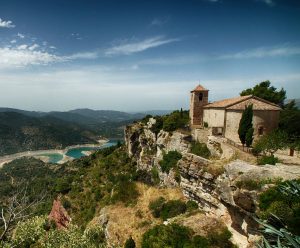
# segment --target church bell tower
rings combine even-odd
[[[208,90],[203,87],[204,86],[198,85],[195,89],[191,91],[190,106],[190,116],[191,126],[203,126],[203,107],[208,104]]]

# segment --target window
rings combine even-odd
[[[203,99],[203,93],[200,93],[199,96],[199,101],[202,101]]]
[[[260,126],[258,129],[258,135],[263,135],[264,130],[263,126]]]

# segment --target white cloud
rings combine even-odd
[[[26,38],[24,37],[26,36],[20,33],[18,33],[17,36],[22,39]]]
[[[75,59],[94,59],[98,58],[99,54],[96,52],[83,52],[79,53],[76,53],[66,57],[67,58],[72,60]]]
[[[11,44],[15,44],[17,42],[15,39],[13,40],[10,41]]]
[[[39,46],[38,44],[34,44],[28,48],[31,52],[32,51],[40,47]]]
[[[13,28],[16,26],[11,22],[13,21],[5,21],[0,18],[0,28]]]
[[[105,51],[105,55],[109,56],[120,55],[129,55],[135,53],[144,51],[148,49],[156,47],[170,43],[175,42],[181,40],[177,38],[170,39],[166,39],[162,36],[157,36],[155,37],[149,38],[142,41],[140,41],[122,42],[121,44],[114,46],[110,48]]]
[[[29,45],[23,44],[21,45],[20,45],[16,48],[19,50],[26,50],[28,46]]]
[[[283,45],[285,46],[269,47],[263,47],[244,51],[232,54],[228,54],[224,55],[218,57],[218,59],[245,59],[258,58],[273,57],[277,57],[282,56],[280,57],[289,56],[300,55],[300,47]]]
[[[38,48],[34,45],[28,48],[28,45],[23,44],[23,45],[13,48],[6,47],[2,48],[0,48],[0,58],[1,56],[0,65],[0,69],[10,68],[14,68],[23,67],[31,65],[44,65],[56,62],[60,62],[65,60],[64,59],[60,57],[50,53],[42,51],[37,51],[33,49]]]

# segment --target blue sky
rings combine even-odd
[[[109,109],[129,111],[188,108],[190,90],[200,83],[210,90],[210,101],[236,96],[242,90],[264,80],[269,80],[278,88],[285,87],[289,98],[300,98],[300,2],[296,0],[209,0],[161,1],[82,0],[4,1],[0,0],[0,83],[1,91],[0,106],[44,111],[55,110],[67,110],[77,108]]]

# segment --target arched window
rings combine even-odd
[[[199,96],[199,101],[202,101],[203,99],[203,93],[200,93]]]

